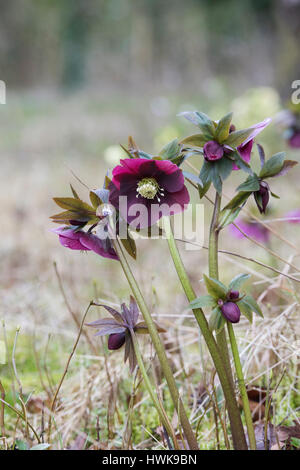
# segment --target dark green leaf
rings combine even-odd
[[[70,187],[74,197],[78,199],[80,199],[77,193],[73,187],[71,183],[70,186]]]
[[[257,142],[256,146],[257,145],[259,155],[261,164],[261,167],[262,169],[265,163],[265,153],[263,147],[259,144]]]
[[[130,256],[132,256],[135,260],[136,258],[136,244],[134,239],[130,236],[129,232],[127,232],[127,239],[121,239],[121,242],[124,247]]]
[[[242,170],[251,175],[253,174],[253,172],[249,164],[242,159],[238,152],[234,152],[231,156],[233,157],[234,161],[238,168]]]
[[[285,160],[281,169],[278,173],[273,176],[275,177],[282,176],[288,173],[294,166],[298,164],[298,162],[297,161],[289,160]]]
[[[94,208],[88,204],[84,202],[79,199],[67,197],[63,198],[53,198],[57,205],[58,205],[64,209],[65,209],[78,212],[89,213],[94,214],[95,212]]]
[[[237,207],[236,209],[225,209],[220,213],[219,222],[219,229],[222,229],[234,222],[234,221],[240,213],[241,207]]]
[[[209,319],[209,327],[211,331],[215,331],[218,333],[222,330],[225,324],[225,319],[219,307],[216,307],[212,312]]]
[[[199,184],[198,188],[198,191],[200,199],[202,199],[209,189],[211,185],[211,182],[208,182],[204,184],[202,188]]]
[[[159,153],[160,156],[164,159],[172,160],[174,158],[179,154],[181,148],[179,144],[178,139],[176,138],[163,147],[163,148]]]
[[[239,192],[224,208],[222,212],[228,209],[232,209],[233,210],[244,205],[247,200],[252,193],[253,192]]]
[[[202,187],[203,184],[200,178],[196,175],[190,172],[184,171],[183,172],[184,177]]]
[[[260,316],[263,317],[262,311],[261,310],[257,303],[253,297],[249,295],[248,295],[243,298],[243,302],[247,304],[252,310],[252,311],[256,313]]]
[[[215,168],[221,179],[223,182],[231,173],[233,164],[231,159],[224,157],[217,161],[216,161],[213,163]]]
[[[95,192],[91,191],[90,192],[89,197],[91,202],[94,207],[95,208],[97,208],[100,204],[101,206],[102,202],[98,195]]]
[[[208,140],[213,140],[213,139],[215,135],[215,127],[213,121],[205,114],[201,112],[196,111],[194,112],[185,112],[180,114],[184,116],[184,117],[198,126],[201,130],[207,141]]]
[[[249,274],[238,274],[238,275],[234,277],[231,281],[229,285],[229,289],[232,290],[239,290],[239,289],[241,286],[250,276]]]
[[[220,281],[213,278],[209,277],[204,274],[203,276],[207,291],[211,296],[217,300],[221,298],[221,299],[225,299],[228,290],[225,285],[220,282]]]
[[[227,138],[224,143],[229,146],[233,148],[235,148],[242,144],[250,135],[253,131],[253,129],[252,128],[249,128],[245,129],[231,132]]]
[[[242,184],[238,186],[237,191],[243,191],[249,192],[249,191],[253,192],[254,191],[258,191],[260,187],[259,180],[256,174],[254,173],[253,175],[249,175],[247,179]]]
[[[207,141],[207,140],[203,134],[196,134],[189,136],[182,140],[181,143],[182,144],[185,146],[190,147],[197,147],[202,148]]]
[[[202,295],[204,296],[200,296],[191,302],[189,305],[191,309],[201,308],[215,306],[216,302],[215,298],[209,295]]]
[[[216,137],[219,143],[223,143],[228,137],[233,114],[232,112],[225,115],[225,116],[221,118],[217,125],[216,132]]]
[[[250,323],[252,323],[253,317],[252,308],[243,300],[242,300],[237,303],[237,304],[240,309],[241,313],[247,318]]]
[[[274,155],[268,160],[266,162],[260,172],[259,177],[262,178],[271,177],[276,175],[282,170],[284,163],[284,159],[285,153],[281,152]]]

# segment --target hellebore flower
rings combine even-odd
[[[241,313],[239,308],[237,304],[229,301],[230,302],[226,302],[220,307],[223,315],[226,319],[232,323],[237,323],[239,322]]]
[[[58,234],[61,245],[65,247],[69,248],[73,250],[92,251],[105,258],[113,259],[118,260],[118,257],[109,239],[104,240],[91,233],[80,230],[76,230],[76,228],[71,228],[68,226],[62,226],[52,231]]]
[[[292,135],[289,137],[288,142],[289,146],[292,148],[300,148],[300,129],[293,129],[292,131]]]
[[[270,238],[270,233],[267,228],[262,225],[254,220],[250,219],[249,220],[245,220],[238,218],[235,222],[238,227],[240,227],[243,232],[250,237],[260,242],[264,243],[268,243]],[[231,235],[238,239],[246,238],[232,223],[229,227]]]
[[[184,210],[189,201],[189,194],[184,184],[184,177],[181,170],[173,163],[167,160],[153,160],[141,158],[121,160],[120,164],[113,169],[113,177],[109,187],[110,192],[109,201],[118,210],[124,219],[138,229],[142,229],[153,225],[163,216],[169,216]],[[119,198],[124,196],[126,200],[121,199]],[[136,219],[135,223],[132,222]]]
[[[136,366],[137,362],[132,341],[132,333],[137,334],[147,334],[148,330],[147,325],[142,321],[138,323],[139,310],[135,300],[131,295],[129,309],[124,302],[121,306],[121,313],[108,306],[100,304],[93,304],[95,305],[104,307],[111,315],[112,317],[100,319],[86,325],[100,330],[94,336],[102,336],[109,335],[108,340],[108,350],[116,350],[121,348],[125,343],[124,363],[129,360],[130,371],[133,372]],[[164,332],[165,330],[156,324],[158,332]]]
[[[224,151],[222,144],[221,146],[218,142],[212,141],[208,141],[203,147],[203,151],[205,160],[208,161],[213,161],[221,159],[223,157]]]
[[[295,210],[290,211],[283,217],[285,217],[287,222],[295,224],[299,224],[300,222],[300,211],[299,209],[295,209]]]
[[[264,181],[260,181],[259,186],[260,184],[260,186],[259,190],[254,192],[254,199],[255,197],[256,204],[261,214],[266,212],[266,209],[269,201],[270,195],[270,189],[268,184]]]
[[[237,147],[237,150],[242,158],[246,163],[250,163],[252,149],[255,137],[269,125],[271,121],[271,118],[268,118],[250,127],[254,130],[252,132],[242,144]],[[239,170],[239,169],[234,163],[233,168],[233,170]]]

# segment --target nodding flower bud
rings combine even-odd
[[[235,300],[239,298],[239,291],[235,290],[231,290],[228,295],[228,298],[231,300]]]
[[[265,213],[269,200],[269,186],[266,182],[262,181],[260,183],[260,189],[254,193],[255,200],[258,208],[261,214]]]
[[[110,334],[108,340],[108,349],[111,350],[116,350],[122,347],[125,342],[125,332],[121,333],[118,333]]]
[[[239,322],[241,313],[239,308],[237,304],[233,302],[226,302],[221,308],[222,313],[225,318],[232,323],[237,323]]]
[[[221,159],[223,157],[224,151],[223,147],[218,142],[214,141],[209,141],[204,145],[203,150],[205,160],[209,161],[213,161]]]

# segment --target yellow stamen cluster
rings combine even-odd
[[[144,178],[138,182],[137,189],[137,197],[140,195],[145,198],[148,199],[154,199],[157,194],[159,191],[159,186],[155,179],[151,177],[146,177],[148,178]]]

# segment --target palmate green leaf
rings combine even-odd
[[[254,312],[263,318],[263,314],[260,308],[255,300],[252,296],[248,295],[247,295],[243,298],[243,302],[247,304],[252,310]]]
[[[93,207],[77,198],[66,197],[64,198],[53,198],[53,199],[56,203],[58,205],[64,209],[65,209],[77,212],[88,213],[94,214],[95,212],[94,208]]]
[[[250,323],[252,323],[253,319],[253,316],[252,309],[247,303],[242,300],[237,303],[237,304],[240,309],[241,313],[247,318]]]
[[[212,163],[205,160],[204,160],[200,173],[199,177],[202,182],[203,186],[207,183],[209,183],[212,181],[212,177],[211,176],[213,172],[213,165]]]
[[[243,206],[252,193],[253,192],[239,192],[224,208],[221,213],[222,215],[222,212],[228,209],[232,209],[233,210]]]
[[[203,184],[199,176],[196,175],[192,173],[187,171],[183,171],[182,174],[183,172],[184,177],[197,184],[198,185],[203,186]]]
[[[259,175],[260,179],[261,178],[271,177],[276,175],[282,170],[284,163],[285,152],[279,152],[271,157],[270,159],[266,161]]]
[[[77,193],[73,187],[71,183],[70,186],[72,193],[74,197],[74,198],[79,199],[80,199]]]
[[[197,298],[190,303],[189,306],[192,309],[208,307],[211,307],[216,305],[216,301],[215,298],[209,295],[202,295]]]
[[[222,191],[222,180],[220,176],[218,171],[218,167],[213,163],[213,165],[211,173],[210,172],[211,181],[213,184],[217,192],[221,195]]]
[[[206,139],[206,141],[211,140],[215,137],[215,127],[213,122],[206,114],[201,112],[196,111],[194,112],[184,112],[179,114],[183,116],[201,129],[202,133]]]
[[[205,144],[208,140],[202,133],[197,133],[199,134],[194,134],[189,136],[185,138],[180,142],[184,147],[188,147],[200,149],[201,148],[202,149]]]
[[[223,156],[220,160],[213,162],[213,164],[216,170],[222,181],[223,181],[231,174],[233,165],[232,160]]]
[[[209,327],[211,331],[216,331],[216,333],[219,333],[223,328],[225,324],[225,320],[224,316],[223,316],[220,308],[218,307],[216,307],[212,312],[209,318]]]
[[[222,117],[218,123],[216,129],[216,137],[219,143],[223,143],[228,137],[233,114],[232,112],[231,112]]]
[[[65,211],[54,215],[50,217],[54,221],[60,221],[60,224],[62,221],[77,220],[83,222],[90,220],[90,216],[83,215],[79,215],[77,212],[73,211]]]
[[[94,208],[99,208],[97,207],[103,203],[99,196],[93,191],[90,191],[89,195],[90,199],[91,202]]]
[[[171,160],[178,156],[178,155],[180,152],[181,147],[177,138],[176,138],[164,146],[160,152],[159,151],[159,156],[163,159]]]
[[[233,278],[230,282],[229,285],[229,289],[232,290],[239,290],[239,289],[244,282],[248,279],[249,279],[250,275],[248,274],[239,274]]]
[[[127,239],[120,239],[122,244],[127,252],[132,258],[136,259],[136,245],[135,241],[127,231]]]
[[[204,273],[203,277],[206,287],[207,291],[213,298],[217,300],[220,299],[225,299],[228,291],[227,287],[218,280],[215,279],[207,276]]]
[[[253,175],[249,175],[247,179],[242,184],[238,186],[237,191],[243,191],[249,192],[258,191],[260,187],[259,180],[256,174],[254,173]]]
[[[298,162],[297,161],[289,160],[284,160],[283,165],[280,171],[272,177],[277,177],[282,176],[288,173],[294,166],[298,164]]]
[[[187,137],[179,142],[183,145],[189,147],[197,147],[202,148],[207,141],[207,138],[202,134],[195,134]]]
[[[198,189],[198,191],[200,199],[202,199],[205,195],[209,189],[211,185],[211,182],[206,182],[203,186],[202,188],[199,184]]]
[[[235,148],[242,144],[250,135],[253,131],[253,129],[251,128],[246,128],[248,129],[239,130],[231,132],[227,138],[223,143],[233,148]]]

